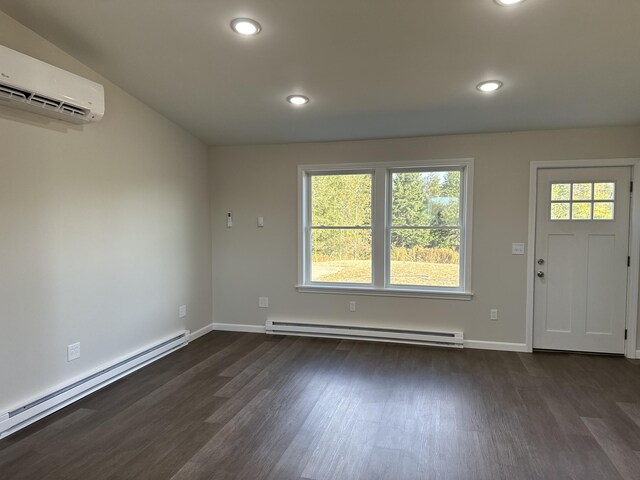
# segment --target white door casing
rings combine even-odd
[[[537,183],[535,266],[536,277],[534,281],[533,318],[533,348],[606,353],[624,353],[626,316],[629,243],[631,167],[601,167],[597,168],[559,168],[538,170]],[[591,192],[591,200],[578,201],[577,188],[575,198],[556,197],[555,216],[562,219],[551,219],[552,184],[558,184],[557,192],[574,191],[574,184],[593,185],[597,183],[615,183],[614,214],[612,220],[572,219],[573,216],[592,216],[595,209],[601,217],[604,205],[593,201],[593,186]]]

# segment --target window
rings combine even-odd
[[[372,284],[372,224],[371,220],[372,204],[372,173],[348,173],[346,174],[319,174],[310,176],[311,207],[309,231],[310,230],[311,281],[318,282],[358,284]]]
[[[423,296],[471,298],[470,283],[472,160],[456,161],[360,165],[300,166],[300,227],[299,292],[355,293],[403,296]]]
[[[460,204],[461,170],[441,170],[391,171],[391,201],[389,250],[390,268],[389,284],[434,287],[460,287]]]
[[[615,182],[583,182],[579,183],[551,183],[551,197],[550,220],[613,220],[615,203]]]

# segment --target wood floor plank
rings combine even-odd
[[[537,352],[533,354],[435,348],[344,340],[286,337],[214,331],[184,348],[0,442],[0,479],[137,480],[199,479],[304,480],[546,479],[597,480],[640,479],[640,363],[622,358]]]
[[[271,388],[278,388],[282,385],[285,385],[290,378],[296,374],[295,369],[291,368],[297,356],[304,353],[305,340],[297,340],[297,341],[285,344],[286,348],[278,353],[277,357],[267,364],[261,364],[258,374],[254,376],[245,384],[231,397],[221,393],[224,389],[218,390],[216,395],[227,399],[223,406],[215,411],[206,421],[210,423],[219,423],[224,424],[227,420],[235,415],[242,407],[246,400],[253,398],[258,391],[269,388],[265,386],[269,384]]]
[[[216,463],[219,459],[227,458],[233,455],[234,451],[244,439],[238,433],[251,423],[254,417],[264,414],[264,404],[274,395],[274,391],[265,389],[260,392],[237,412],[234,417],[191,458],[186,462],[182,468],[171,477],[172,480],[188,479],[209,478],[215,472],[221,473],[217,468],[208,468],[210,463]]]
[[[165,383],[159,388],[139,401],[139,404],[147,407],[151,407],[162,401],[166,396],[188,384],[195,376],[216,366],[221,360],[255,341],[255,339],[250,337],[242,336],[235,341],[224,348],[214,353],[196,365]]]
[[[236,474],[241,478],[258,478],[269,473],[264,464],[265,452],[270,451],[280,440],[290,432],[293,423],[293,431],[297,430],[301,422],[323,391],[323,384],[314,383],[314,377],[317,369],[322,367],[328,361],[326,351],[308,347],[309,340],[299,340],[296,346],[300,347],[296,361],[303,363],[317,358],[318,365],[311,364],[306,368],[291,368],[286,382],[270,391],[269,398],[259,402],[254,415],[247,421],[241,416],[241,423],[237,420],[243,409],[224,425],[221,431],[190,460],[186,466],[175,475],[174,479],[191,478],[209,478],[207,472],[216,471],[218,479],[234,478]],[[192,466],[199,465],[199,470],[205,464],[204,474]],[[214,418],[218,422],[224,421],[225,416],[218,416]],[[219,437],[223,439],[224,445],[218,444]],[[253,405],[256,400],[251,400],[248,405]],[[233,451],[228,450],[233,445]],[[257,466],[261,467],[255,472]]]
[[[346,398],[348,389],[352,388],[351,382],[346,377],[346,372],[353,372],[353,366],[350,352],[340,368],[336,369],[318,401],[307,417],[271,472],[268,478],[272,480],[284,478],[297,478],[301,476],[302,472],[322,438],[322,434],[326,431],[336,415],[340,411],[338,407]],[[347,352],[352,351],[347,349],[338,349]]]
[[[252,364],[261,359],[262,356],[278,344],[280,342],[264,342],[258,345],[254,350],[250,351],[244,355],[237,361],[224,370],[218,375],[225,377],[234,377],[244,370]]]
[[[631,403],[621,402],[617,402],[617,404],[622,411],[624,411],[627,416],[640,428],[640,402]]]
[[[261,356],[253,361],[248,366],[238,373],[220,389],[215,393],[219,397],[230,398],[234,396],[239,392],[252,380],[262,372],[269,368],[273,370],[279,368],[287,359],[292,353],[295,354],[299,347],[291,344],[295,343],[291,339],[287,339],[282,341],[267,351]]]
[[[267,479],[274,464],[271,459],[283,457],[282,456],[312,411],[323,397],[331,377],[327,375],[318,375],[323,371],[335,371],[344,360],[346,352],[337,350],[330,353],[322,355],[322,359],[312,364],[304,383],[304,389],[291,404],[288,398],[283,398],[278,404],[283,405],[290,405],[285,408],[279,408],[271,418],[255,431],[253,437],[254,441],[250,451],[244,455],[245,459],[237,461],[234,469],[237,473],[238,478],[250,478],[256,480]],[[239,468],[243,462],[244,466]]]
[[[301,476],[315,479],[340,478],[358,478],[366,465],[378,431],[389,391],[385,384],[374,379],[381,377],[389,378],[388,372],[393,369],[397,355],[384,355],[385,347],[381,345],[374,349],[369,344],[357,344],[351,350],[344,364],[350,373],[342,384],[345,388],[335,403],[335,412],[323,432],[319,432],[319,438],[307,461]],[[371,376],[364,373],[370,369]]]
[[[604,420],[597,418],[582,418],[596,440],[609,458],[624,480],[638,480],[640,472],[640,460],[635,453],[610,427]]]
[[[56,415],[53,422],[49,421],[47,425],[30,433],[28,428],[13,436],[13,443],[0,450],[0,468],[3,468],[3,464],[7,461],[12,459],[14,452],[21,450],[28,450],[32,448],[37,448],[41,445],[45,445],[50,442],[58,441],[65,430],[71,427],[77,422],[96,412],[92,410],[82,408],[70,412],[65,415]]]
[[[560,430],[566,435],[589,435],[589,431],[581,419],[579,415],[570,403],[566,401],[566,397],[564,397],[564,389],[561,385],[558,388],[551,391],[543,392],[542,397],[546,404]]]

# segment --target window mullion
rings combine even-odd
[[[375,287],[382,289],[385,285],[385,263],[386,265],[385,256],[387,251],[386,238],[387,195],[387,168],[376,168],[374,178],[373,213],[374,211],[373,226],[373,250],[372,254],[373,262],[373,282]]]

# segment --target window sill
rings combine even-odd
[[[297,285],[296,290],[300,293],[340,294],[347,295],[360,295],[377,296],[400,297],[461,300],[470,301],[473,297],[473,292],[448,291],[405,289],[390,288],[384,289],[378,289],[370,287],[355,287],[308,285]]]

